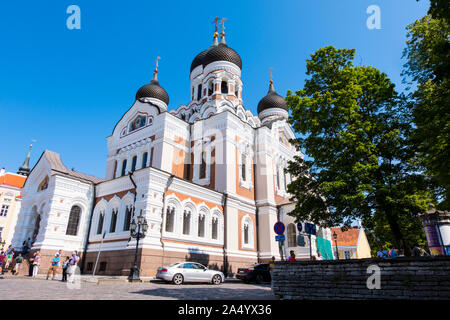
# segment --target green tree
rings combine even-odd
[[[355,49],[339,49],[330,46],[317,50],[307,61],[307,79],[303,89],[293,94],[289,91],[286,100],[292,112],[290,120],[294,129],[302,136],[293,142],[305,151],[306,158],[297,157],[290,163],[288,171],[297,178],[287,187],[297,205],[291,213],[298,221],[308,220],[325,227],[340,225],[348,226],[356,219],[360,219],[374,231],[378,221],[387,223],[396,247],[403,247],[407,253],[411,244],[406,235],[403,225],[404,220],[410,220],[417,225],[417,214],[425,209],[431,195],[425,191],[427,181],[423,175],[411,173],[408,161],[412,153],[407,145],[410,129],[410,119],[404,109],[403,99],[396,94],[394,86],[384,73],[370,66],[354,66],[352,62],[355,53]]]
[[[406,59],[403,72],[404,80],[413,85],[414,91],[409,95],[410,103],[408,104],[414,125],[411,135],[410,143],[416,153],[416,164],[424,168],[426,172],[436,183],[436,190],[439,195],[440,207],[447,208],[450,204],[450,85],[449,81],[450,65],[450,26],[448,22],[449,2],[433,1],[428,15],[416,21],[407,27],[408,32],[406,46],[403,55]]]

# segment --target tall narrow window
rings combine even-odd
[[[218,238],[218,219],[217,217],[213,217],[212,222],[212,239],[217,240]]]
[[[239,95],[239,87],[237,84],[235,87],[235,95],[238,99]]]
[[[228,94],[228,82],[226,80],[222,80],[221,85],[221,93]]]
[[[142,168],[143,168],[147,167],[148,153],[149,152],[145,152],[142,157]]]
[[[190,227],[191,213],[189,211],[185,210],[184,212],[183,219],[183,234],[188,235],[190,234]]]
[[[110,225],[109,233],[114,233],[116,229],[117,218],[118,210],[117,208],[112,210]]]
[[[199,178],[202,179],[206,178],[206,153],[207,152],[203,151],[201,153],[201,160],[200,169]]]
[[[284,185],[286,192],[288,188],[288,174],[285,168],[284,177]]]
[[[247,158],[245,153],[242,153],[241,160],[242,164],[241,162],[241,172],[242,180],[245,181],[246,181],[246,164]]]
[[[292,223],[290,223],[287,227],[288,245],[288,247],[295,247],[297,246],[296,239],[297,237],[296,232],[296,228],[294,224]]]
[[[131,206],[127,206],[125,212],[125,216],[123,229],[124,231],[128,231],[130,230],[130,226],[132,215],[133,207]]]
[[[97,234],[101,234],[103,230],[103,225],[105,212],[104,211],[100,211],[99,214],[99,219],[97,229]]]
[[[166,222],[165,231],[168,232],[173,232],[174,230],[174,220],[175,210],[173,207],[169,207],[167,208],[166,217]]]
[[[279,167],[277,164],[276,169],[276,183],[277,189],[280,189],[280,176]]]
[[[73,206],[71,209],[70,213],[67,227],[66,231],[66,235],[72,235],[76,236],[77,235],[78,227],[80,219],[81,208],[78,206]]]
[[[137,156],[134,156],[132,159],[132,166],[131,170],[133,173],[136,169],[137,160]]]
[[[202,84],[199,84],[197,90],[197,101],[200,101],[201,97],[202,88]]]
[[[244,224],[244,244],[248,244],[249,242],[249,226],[246,222],[246,224]]]
[[[204,237],[205,235],[205,216],[204,214],[200,214],[198,218],[198,236],[200,237]]]
[[[208,96],[212,95],[213,91],[214,91],[213,88],[213,84],[212,80],[211,80],[208,85]]]
[[[125,176],[126,174],[127,161],[125,158],[122,163],[122,165],[121,176]]]

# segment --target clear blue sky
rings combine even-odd
[[[226,24],[227,43],[241,55],[243,62],[242,74],[244,106],[255,114],[258,101],[266,94],[268,87],[268,67],[274,67],[275,89],[284,96],[289,88],[294,91],[302,88],[305,78],[305,60],[316,50],[327,45],[356,49],[355,63],[375,66],[385,72],[401,90],[402,53],[406,37],[405,26],[425,15],[429,5],[429,1],[403,0],[389,0],[233,1],[111,1],[59,0],[55,1],[1,1],[0,7],[0,117],[2,126],[0,144],[0,166],[15,173],[23,160],[32,139],[37,139],[32,152],[31,165],[35,164],[42,152],[47,149],[60,153],[63,161],[69,168],[103,177],[106,165],[106,137],[110,135],[116,123],[134,102],[134,96],[139,87],[151,80],[155,57],[160,56],[159,80],[170,96],[169,110],[189,102],[189,68],[195,55],[210,46],[213,32],[212,20],[217,16],[229,18]],[[66,9],[73,3],[81,8],[81,30],[69,30],[66,26]],[[381,8],[381,30],[370,30],[366,27],[367,7],[374,4]]]

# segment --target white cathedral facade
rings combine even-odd
[[[138,90],[134,104],[120,119],[107,139],[108,156],[106,174],[104,179],[69,170],[62,162],[59,154],[46,150],[30,173],[23,190],[23,199],[13,240],[13,247],[21,248],[24,240],[31,239],[33,250],[41,250],[43,272],[47,261],[59,248],[66,252],[77,250],[82,256],[81,266],[83,273],[92,273],[99,252],[99,264],[95,274],[128,275],[134,259],[136,240],[130,236],[130,222],[138,215],[144,216],[149,226],[146,236],[139,241],[138,260],[141,275],[153,276],[159,266],[186,260],[196,261],[230,274],[236,272],[237,268],[268,260],[273,256],[280,260],[280,250],[273,229],[274,223],[281,219],[288,228],[283,254],[288,256],[293,249],[299,259],[310,259],[310,247],[316,256],[315,237],[303,247],[297,245],[297,233],[293,218],[286,214],[293,208],[286,190],[292,178],[284,170],[289,162],[298,152],[288,141],[295,136],[287,121],[288,109],[284,99],[275,92],[272,80],[267,95],[258,103],[258,116],[243,107],[241,73],[242,63],[239,54],[226,44],[223,31],[220,40],[216,31],[212,46],[198,54],[192,62],[190,74],[191,101],[173,110],[168,109],[169,97],[158,81],[156,67],[152,81]],[[319,236],[330,241],[330,229],[319,229]]]

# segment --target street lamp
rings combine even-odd
[[[136,281],[140,281],[139,273],[139,269],[137,266],[137,260],[139,240],[142,238],[144,238],[148,229],[148,225],[146,219],[142,215],[141,211],[141,215],[136,218],[138,219],[133,219],[130,225],[130,231],[131,237],[136,238],[136,248],[135,253],[134,264],[130,271],[130,274],[128,278],[130,282]],[[133,214],[135,209],[133,208]]]
[[[337,243],[337,235],[335,231],[334,230],[333,237],[335,241],[335,248],[337,260],[339,260],[339,255]]]

